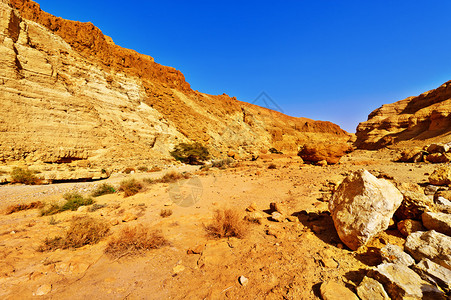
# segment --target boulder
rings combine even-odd
[[[450,148],[449,145],[450,144],[439,144],[436,143],[429,145],[426,150],[428,152],[432,154],[435,153],[444,153],[448,152]]]
[[[332,281],[327,281],[329,282],[323,282],[320,287],[320,292],[323,300],[340,300],[344,299],[349,300],[358,300],[359,298],[351,291],[345,287],[337,283]]]
[[[376,280],[372,278],[365,276],[361,283],[360,284],[357,288],[357,294],[361,300],[390,300],[390,298],[386,292],[382,284],[380,283]]]
[[[407,219],[401,221],[397,223],[397,227],[399,231],[402,235],[406,237],[410,235],[411,233],[419,231],[426,231],[426,229],[423,225],[421,221]]]
[[[336,164],[344,154],[350,152],[350,147],[345,143],[329,143],[325,142],[321,143],[310,144],[304,145],[302,149],[300,150],[298,154],[303,160],[307,162],[316,163],[325,160],[329,164]]]
[[[451,214],[447,214],[438,212],[437,213],[431,212],[427,212],[422,214],[422,220],[423,224],[427,229],[432,230],[451,236]]]
[[[433,163],[446,163],[450,161],[451,160],[451,156],[449,154],[443,153],[435,153],[427,155],[425,161]]]
[[[433,200],[429,198],[425,195],[417,192],[409,191],[402,191],[403,197],[402,203],[395,213],[395,216],[400,220],[409,219],[413,219],[420,220],[421,216],[424,212],[429,211],[429,207],[434,206]]]
[[[417,162],[421,162],[424,160],[423,157],[428,154],[420,148],[412,148],[410,149],[406,149],[402,151],[400,156],[397,160],[397,161],[402,162],[411,162],[415,163]]]
[[[398,246],[390,244],[388,244],[385,246],[380,250],[383,261],[384,262],[389,263],[402,264],[408,266],[412,266],[415,262],[415,261],[411,256],[406,253]]]
[[[340,184],[329,203],[329,209],[334,222],[335,227],[340,238],[350,249],[355,250],[368,242],[368,240],[380,232],[387,229],[394,213],[401,204],[403,197],[399,191],[393,184],[386,180],[382,179],[378,179],[367,171],[363,169],[352,173]]]
[[[408,236],[405,245],[405,251],[411,255],[415,260],[419,261],[425,258],[429,259],[432,261],[449,269],[451,269],[451,237],[437,232],[433,230],[425,232],[414,232]]]
[[[421,299],[424,297],[430,297],[430,299],[445,299],[444,294],[439,289],[423,280],[420,276],[408,267],[402,264],[384,263],[370,271],[368,275],[382,283],[389,296],[393,299]]]
[[[277,222],[284,222],[285,220],[285,216],[280,213],[276,211],[271,214],[271,219]]]
[[[436,284],[442,288],[445,292],[451,292],[451,270],[448,269],[427,259],[424,259],[414,266],[414,270],[425,280],[432,283]]]
[[[448,200],[451,200],[451,191],[449,190],[437,190],[435,194],[434,192],[434,201],[436,201],[436,199],[440,197],[444,198]]]
[[[447,185],[451,184],[451,167],[447,165],[446,165],[437,169],[430,175],[428,179],[431,184],[436,185],[442,186],[443,185]]]

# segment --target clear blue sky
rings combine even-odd
[[[37,0],[43,10],[63,18],[93,23],[120,45],[154,57],[156,62],[181,70],[193,89],[210,94],[226,94],[251,103],[264,90],[287,114],[334,122],[349,132],[354,132],[358,123],[365,120],[371,111],[385,103],[390,103],[434,88],[451,79],[451,0],[396,0],[352,1],[348,0],[274,1],[91,1],[83,0],[71,1]]]

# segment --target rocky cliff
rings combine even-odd
[[[416,97],[410,97],[394,103],[384,105],[374,111],[368,116],[368,120],[359,124],[357,130],[356,136],[357,136],[356,146],[361,149],[368,149],[372,150],[382,148],[389,145],[412,143],[420,145],[434,141],[447,142],[451,141],[451,81],[448,81],[436,89],[424,93]]]
[[[65,20],[42,11],[37,3],[27,0],[0,0],[0,161],[7,163],[13,161],[64,163],[80,160],[87,160],[92,164],[100,167],[168,159],[170,150],[180,142],[198,141],[207,145],[214,154],[219,156],[232,150],[244,155],[273,147],[283,151],[297,151],[301,145],[333,141],[340,144],[348,140],[350,135],[332,123],[292,117],[258,106],[239,101],[226,95],[212,96],[192,90],[181,72],[154,62],[153,58],[115,45],[113,41],[92,24]]]

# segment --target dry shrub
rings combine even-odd
[[[124,193],[124,197],[127,197],[132,196],[136,194],[143,189],[143,185],[135,179],[131,179],[129,180],[125,180],[121,182],[119,189],[119,191],[123,191]]]
[[[277,169],[277,166],[273,163],[271,163],[268,167],[268,169]]]
[[[44,206],[44,204],[40,201],[36,201],[38,202],[34,202],[27,204],[20,204],[9,206],[6,210],[5,214],[11,214],[20,211],[34,209],[39,208],[43,208]]]
[[[109,226],[106,222],[89,217],[74,217],[71,222],[70,228],[69,228],[64,237],[47,238],[38,250],[42,252],[58,249],[79,248],[86,245],[92,245],[97,243],[109,233]]]
[[[17,167],[14,167],[11,173],[12,183],[20,183],[28,185],[34,185],[38,184],[42,181],[41,180],[35,176],[35,172],[31,170]]]
[[[118,236],[112,238],[105,250],[105,253],[113,257],[121,257],[127,255],[132,255],[141,254],[143,251],[160,248],[168,244],[167,240],[164,237],[160,231],[154,230],[150,230],[149,228],[142,225],[138,225],[134,227],[126,227],[122,229]]]
[[[170,209],[162,209],[160,212],[160,216],[164,218],[167,217],[171,216],[173,213],[174,212]]]
[[[183,173],[183,174],[173,171],[169,171],[171,172],[166,173],[163,177],[156,181],[156,182],[165,183],[172,183],[182,179],[187,179],[191,177],[191,174],[187,173]]]
[[[248,229],[248,225],[243,219],[239,212],[235,209],[224,209],[220,210],[216,210],[214,216],[213,222],[209,225],[204,227],[209,235],[216,238],[231,237],[243,238],[246,234]]]
[[[132,172],[135,172],[135,169],[130,167],[128,167],[122,171],[124,172],[122,173],[129,174]]]
[[[103,195],[115,193],[116,192],[115,188],[111,185],[106,183],[103,183],[103,184],[97,187],[96,190],[93,191],[91,195],[94,197],[98,197]]]

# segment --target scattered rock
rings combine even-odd
[[[450,201],[447,199],[443,197],[440,196],[434,199],[435,204],[447,206],[451,206],[451,201]]]
[[[323,167],[328,165],[327,161],[325,160],[321,160],[320,162],[319,160],[316,164],[316,165],[321,166]]]
[[[352,291],[341,285],[332,281],[327,281],[329,282],[323,282],[320,287],[320,292],[323,300],[344,300],[342,299],[351,300],[358,300],[358,298]]]
[[[339,265],[333,258],[327,257],[325,257],[321,259],[320,262],[324,267],[329,268],[336,269]]]
[[[380,283],[376,280],[372,278],[365,276],[361,283],[360,284],[357,288],[357,294],[361,300],[390,300],[390,298],[386,292],[382,284]]]
[[[449,293],[451,290],[451,270],[448,269],[427,259],[424,259],[414,266],[415,271],[425,280],[438,285],[444,290]]]
[[[384,263],[370,271],[368,275],[382,283],[389,296],[393,299],[421,299],[426,295],[430,296],[432,295],[438,297],[434,299],[440,299],[443,297],[443,293],[434,286],[422,280],[420,276],[408,267],[402,264]]]
[[[415,192],[407,191],[402,191],[403,196],[403,200],[400,207],[396,210],[395,215],[398,219],[402,220],[407,219],[413,219],[420,220],[421,216],[424,212],[429,211],[429,207],[434,205],[432,200],[423,194]]]
[[[47,294],[51,292],[52,288],[52,285],[50,284],[44,284],[39,287],[34,294],[37,296],[47,295]]]
[[[428,154],[426,152],[420,148],[410,148],[402,151],[400,156],[397,161],[402,162],[410,162],[415,163],[424,161],[424,156]]]
[[[419,231],[425,231],[426,229],[421,222],[416,220],[407,219],[401,221],[397,223],[397,227],[399,231],[402,235],[406,237],[410,235],[411,233]]]
[[[412,266],[415,262],[415,261],[411,256],[406,253],[398,246],[390,244],[388,244],[382,248],[380,250],[383,261],[384,262],[389,263],[402,264],[408,266]]]
[[[245,217],[245,219],[251,222],[261,224],[263,219],[265,218],[265,217],[262,212],[256,211],[255,211],[248,213]]]
[[[336,229],[340,238],[350,249],[355,250],[366,243],[368,240],[380,232],[387,229],[391,218],[400,205],[403,199],[402,195],[394,185],[388,181],[383,179],[378,179],[365,170],[360,170],[350,174],[342,183],[338,188],[329,204],[329,208]]]
[[[128,222],[138,219],[138,216],[136,214],[128,213],[124,215],[122,219],[122,222]]]
[[[240,276],[238,279],[239,283],[243,286],[246,286],[247,285],[249,281],[248,278],[244,277],[245,276]]]
[[[438,185],[440,186],[447,185],[451,184],[451,167],[449,166],[442,166],[434,171],[429,177],[429,182],[434,185]]]
[[[451,237],[437,232],[433,230],[425,232],[414,232],[408,236],[405,245],[405,249],[415,260],[419,261],[425,258],[427,258],[434,262],[439,264],[451,270]]]
[[[287,220],[291,222],[297,223],[299,222],[299,218],[296,216],[289,216],[288,215]]]
[[[271,214],[271,219],[278,222],[283,222],[285,221],[285,217],[280,213],[276,211]]]
[[[433,185],[429,184],[431,185],[427,185],[424,191],[424,194],[427,195],[435,195],[435,193],[442,187],[434,185]]]
[[[439,213],[427,212],[423,214],[422,215],[422,220],[423,224],[427,229],[436,231],[451,236],[451,214]]]

